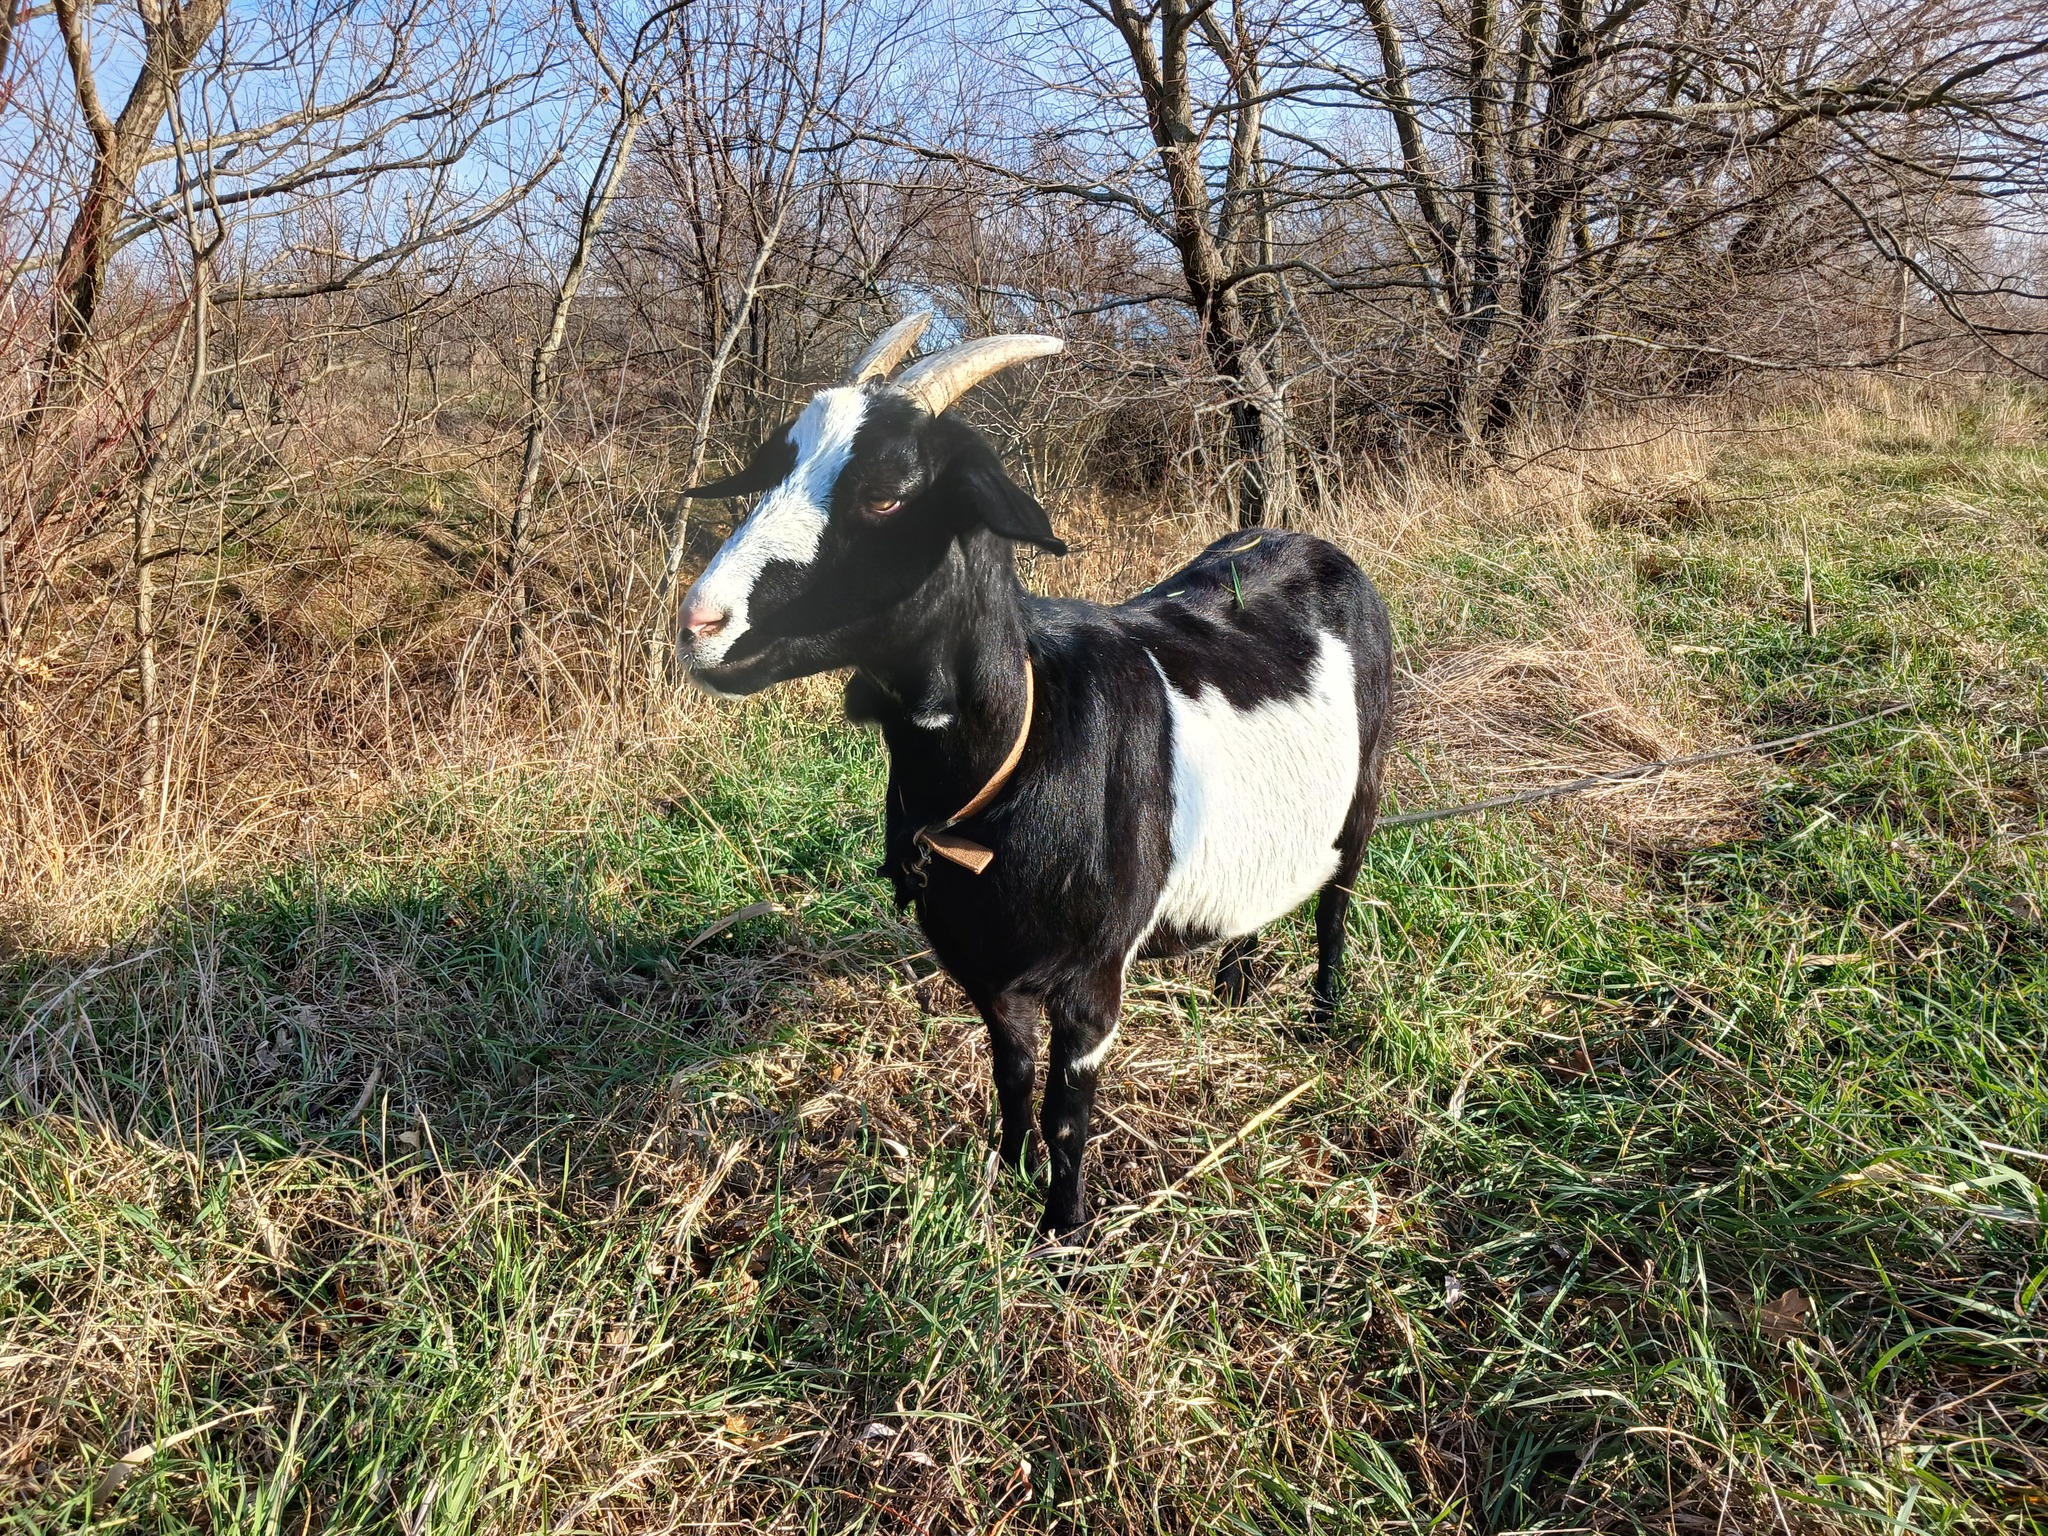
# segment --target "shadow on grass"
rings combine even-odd
[[[930,1458],[899,1416],[935,1356],[999,1338],[1003,1302],[1058,1289],[1009,1263],[1029,1245],[1029,1199],[983,1181],[977,1032],[920,1008],[910,958],[922,947],[856,872],[862,828],[827,799],[756,837],[784,808],[711,792],[689,806],[590,817],[568,838],[534,827],[564,807],[442,826],[418,806],[333,855],[203,893],[153,915],[117,950],[19,956],[9,973],[8,1102],[0,1140],[0,1360],[32,1388],[0,1413],[0,1464],[31,1530],[113,1514],[161,1529],[459,1529],[555,1525],[579,1506],[631,1524],[650,1491],[616,1479],[630,1466],[698,1515],[804,1499],[842,1528],[872,1514],[877,1491],[927,1506]],[[1001,1512],[1028,1494],[1007,1432],[978,1436]],[[752,877],[794,909],[701,934],[759,894]],[[973,1390],[993,1396],[1000,1365],[984,1357]]]
[[[246,1132],[286,1147],[361,1150],[364,1136],[431,1135],[444,1155],[491,1161],[539,1147],[605,1139],[630,1121],[635,1090],[775,1039],[778,1004],[815,991],[823,974],[897,965],[923,947],[864,873],[864,829],[839,795],[785,818],[794,797],[724,780],[685,801],[627,805],[565,800],[543,785],[452,805],[447,795],[399,806],[371,824],[357,841],[211,889],[194,889],[135,924],[132,937],[107,951],[19,953],[0,975],[0,999],[17,1023],[5,1044],[7,1081],[17,1112],[65,1113],[130,1134],[190,1145]]]

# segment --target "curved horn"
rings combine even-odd
[[[936,417],[970,388],[1004,368],[1061,351],[1064,344],[1059,338],[1043,335],[1017,334],[985,338],[968,342],[919,360],[896,380],[892,387],[913,399]]]
[[[932,311],[927,310],[914,313],[888,327],[869,347],[855,364],[847,380],[848,385],[859,385],[871,379],[885,377],[913,348],[933,317]]]

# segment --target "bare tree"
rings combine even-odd
[[[1134,166],[1114,164],[1084,180],[1033,179],[1043,191],[1111,203],[1136,216],[1172,250],[1205,353],[1224,387],[1236,456],[1234,498],[1239,525],[1286,524],[1298,499],[1279,340],[1281,309],[1274,245],[1273,187],[1265,147],[1265,114],[1269,99],[1263,64],[1273,24],[1238,4],[1225,12],[1211,0],[1082,0],[1088,11],[1108,22],[1125,53],[1157,175],[1158,196],[1148,196]]]
[[[1855,18],[1793,0],[1720,0],[1700,6],[1624,0],[1598,11],[1579,0],[1473,0],[1466,5],[1357,0],[1360,45],[1376,68],[1361,68],[1315,35],[1329,99],[1347,98],[1388,124],[1398,155],[1377,157],[1371,132],[1319,144],[1331,197],[1367,197],[1387,215],[1413,278],[1356,285],[1369,303],[1400,305],[1403,289],[1427,293],[1445,364],[1439,413],[1457,431],[1496,440],[1539,403],[1582,399],[1597,368],[1611,378],[1643,378],[1642,359],[1668,357],[1667,384],[1723,374],[1732,368],[1868,365],[1909,344],[1894,324],[1849,352],[1823,357],[1858,303],[1896,316],[1897,270],[1909,270],[1949,317],[1949,333],[1995,338],[2000,306],[2029,298],[2024,280],[1992,278],[1958,247],[1993,202],[2021,211],[2043,190],[2048,47],[2015,11],[1975,0],[1926,0]],[[1834,330],[1785,323],[1776,275],[1825,270]],[[1946,234],[1921,232],[1949,260],[1910,264],[1896,231],[1939,206],[1955,210]]]
[[[777,324],[768,309],[772,290],[802,294],[801,302],[816,302],[838,286],[811,265],[784,272],[788,235],[806,213],[814,240],[829,221],[824,216],[835,182],[831,157],[817,142],[821,127],[847,111],[850,73],[834,50],[840,11],[828,0],[787,11],[748,0],[723,0],[697,10],[689,44],[674,59],[675,78],[634,203],[624,262],[644,274],[670,272],[690,295],[686,336],[674,338],[694,363],[684,485],[702,478],[735,364],[744,361],[754,390],[771,406],[781,391],[773,386],[770,350]],[[650,663],[658,676],[666,666],[666,627],[690,543],[687,511],[678,511],[665,541],[647,632]]]
[[[523,664],[527,659],[529,608],[528,570],[532,559],[532,517],[550,416],[555,402],[557,361],[566,338],[570,316],[608,214],[624,180],[633,150],[663,79],[655,63],[673,40],[675,19],[687,0],[661,7],[640,20],[623,55],[614,57],[603,14],[583,0],[571,0],[571,15],[601,81],[599,94],[612,109],[577,211],[569,251],[547,313],[545,328],[534,346],[526,379],[525,422],[519,472],[512,497],[505,564],[511,587],[511,633],[514,656]]]
[[[141,58],[128,98],[117,116],[110,114],[102,99],[89,29],[92,6],[79,0],[53,0],[78,108],[92,145],[89,179],[63,244],[53,290],[50,352],[42,388],[45,406],[69,392],[76,363],[88,346],[117,232],[136,191],[137,179],[157,139],[173,99],[227,10],[226,0],[191,0],[143,6],[141,14]]]

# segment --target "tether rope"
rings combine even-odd
[[[1725,748],[1594,775],[1569,782],[1452,807],[1380,817],[1374,830],[1418,825],[1459,816],[1526,805],[1600,788],[1647,781],[1671,770],[1700,765],[1737,756],[1767,754],[1893,716],[1913,707],[1904,701],[1864,716],[1761,743]]]

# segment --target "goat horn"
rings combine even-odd
[[[909,396],[936,417],[969,389],[1004,368],[1061,351],[1064,345],[1059,338],[1044,335],[1016,334],[978,339],[919,360],[897,379],[892,387]]]
[[[930,310],[915,312],[890,326],[869,346],[854,366],[847,381],[849,385],[860,385],[871,379],[885,377],[913,348],[933,317]]]

